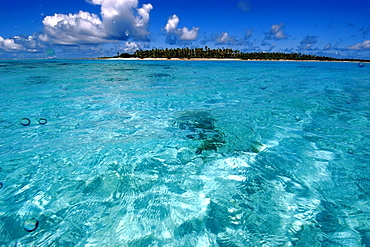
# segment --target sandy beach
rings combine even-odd
[[[141,61],[261,61],[268,62],[266,61],[275,62],[279,62],[283,61],[288,62],[340,62],[361,63],[368,63],[370,62],[362,61],[339,61],[319,60],[286,60],[282,59],[278,60],[274,60],[270,59],[271,60],[265,59],[231,59],[227,58],[223,59],[213,58],[192,58],[188,59],[180,58],[169,58],[171,59],[165,58],[102,58],[100,59],[107,60],[111,60],[132,61],[136,60]]]
[[[236,59],[225,59],[207,58],[193,58],[189,59],[179,58],[169,58],[171,59],[165,58],[108,58],[105,60],[128,60],[126,61],[133,60],[148,60],[171,61],[246,61],[248,60]]]

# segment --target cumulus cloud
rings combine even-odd
[[[165,27],[163,28],[165,29],[167,33],[171,33],[176,31],[177,26],[180,20],[177,15],[173,15],[173,16],[169,18]]]
[[[220,45],[239,46],[244,46],[251,45],[250,41],[248,40],[252,37],[253,31],[253,29],[246,29],[245,32],[244,37],[239,38],[235,36],[230,35],[228,32],[222,32],[217,34],[213,34],[209,36],[204,36],[204,37],[201,41],[202,44],[206,44],[208,42],[215,42],[216,45]]]
[[[104,25],[108,38],[111,38],[119,40],[127,40],[130,35],[134,40],[148,40],[148,24],[150,16],[150,12],[154,7],[150,4],[143,4],[141,8],[138,8],[138,0],[91,0],[92,4],[101,5],[101,13],[103,20]]]
[[[232,36],[230,35],[226,32],[222,32],[219,36],[218,35],[215,41],[216,45],[223,45],[221,44],[230,45],[247,45],[248,43],[247,39],[249,38],[247,32],[244,38],[242,38],[238,39],[236,36]]]
[[[299,49],[302,50],[308,50],[312,49],[312,46],[317,43],[317,40],[318,36],[316,36],[306,35],[302,40],[300,43]]]
[[[219,44],[226,44],[232,40],[233,38],[229,36],[230,35],[226,32],[223,32],[218,38],[217,36],[216,43]]]
[[[87,12],[81,11],[76,14],[57,14],[45,17],[43,21],[44,27],[44,33],[39,36],[42,41],[54,44],[65,45],[97,44],[106,42],[119,41],[125,41],[129,39],[140,41],[149,40],[148,24],[150,16],[150,12],[154,7],[150,4],[143,4],[141,8],[138,7],[138,0],[90,0],[89,2],[96,5],[101,5],[101,12],[102,20],[98,15]]]
[[[54,16],[49,16],[45,17],[43,21],[44,27],[44,33],[39,36],[42,41],[51,43],[56,44],[64,45],[85,44],[96,44],[104,42],[106,37],[105,29],[102,22],[99,17],[95,14],[91,14],[87,12],[81,11],[79,13],[66,15],[62,14],[54,14]]]
[[[365,40],[364,42],[360,43],[347,47],[347,49],[352,50],[359,50],[357,51],[366,50],[366,51],[370,50],[370,40]]]
[[[272,25],[269,32],[265,32],[265,39],[270,40],[278,40],[287,39],[287,35],[285,34],[283,28],[284,30],[284,23],[279,23],[281,24],[273,25]]]
[[[8,52],[15,52],[23,49],[23,46],[15,42],[15,39],[11,38],[12,39],[4,39],[4,38],[0,36],[0,49],[1,49]]]
[[[35,36],[15,36],[11,38],[6,39],[0,36],[0,50],[2,50],[8,52],[27,52],[36,53],[41,51],[45,48],[42,45]]]
[[[179,44],[188,41],[193,41],[197,39],[198,35],[199,28],[197,27],[193,27],[190,31],[187,27],[179,28],[178,29],[178,24],[180,21],[179,17],[177,15],[173,15],[168,19],[167,23],[164,28],[167,34],[167,38],[166,42],[170,44]]]
[[[192,28],[192,30],[190,30],[186,27],[184,27],[181,29],[181,33],[182,33],[180,37],[180,40],[185,40],[192,41],[197,39],[199,28],[195,27]]]
[[[136,51],[137,50],[143,49],[142,48],[142,47],[141,43],[126,41],[125,43],[125,47],[123,49],[124,52],[128,53],[132,53]]]

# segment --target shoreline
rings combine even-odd
[[[336,60],[330,61],[332,60],[288,60],[280,59],[276,60],[270,59],[236,59],[224,58],[226,59],[218,58],[189,58],[191,59],[183,58],[140,58],[136,58],[132,57],[134,58],[99,58],[97,59],[115,61],[113,60],[120,61],[258,61],[269,62],[267,61],[274,62],[340,62],[361,63],[370,63],[370,62],[365,61],[348,61],[344,60],[342,61]]]
[[[192,58],[188,59],[184,58],[169,58],[171,59],[165,58],[102,58],[100,59],[107,60],[125,60],[129,61],[132,60],[136,60],[143,61],[141,60],[156,61],[156,60],[163,61],[245,61],[247,60],[237,59],[226,59],[208,58]]]
[[[189,58],[191,59],[183,58],[169,58],[171,59],[165,58],[135,58],[137,57],[129,58],[125,58],[103,57],[95,57],[97,58],[91,57],[93,58],[30,58],[4,59],[0,59],[0,61],[11,61],[26,60],[30,61],[35,60],[42,60],[46,61],[51,60],[97,60],[120,61],[231,61],[229,62],[236,61],[242,61],[251,62],[255,61],[268,62],[340,62],[364,64],[369,64],[370,61],[366,61],[356,60],[352,61],[346,60],[288,60],[280,59],[276,60],[272,59],[236,59],[224,58],[226,59],[218,58]]]

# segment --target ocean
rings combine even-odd
[[[210,246],[236,247],[245,246],[370,246],[370,64],[360,67],[357,63],[337,62],[240,61],[147,61],[77,60],[2,60],[0,64],[0,246]]]

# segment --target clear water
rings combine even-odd
[[[32,61],[0,61],[0,183],[0,246],[370,246],[370,66],[360,67],[355,63],[289,62],[122,61],[74,60]]]

